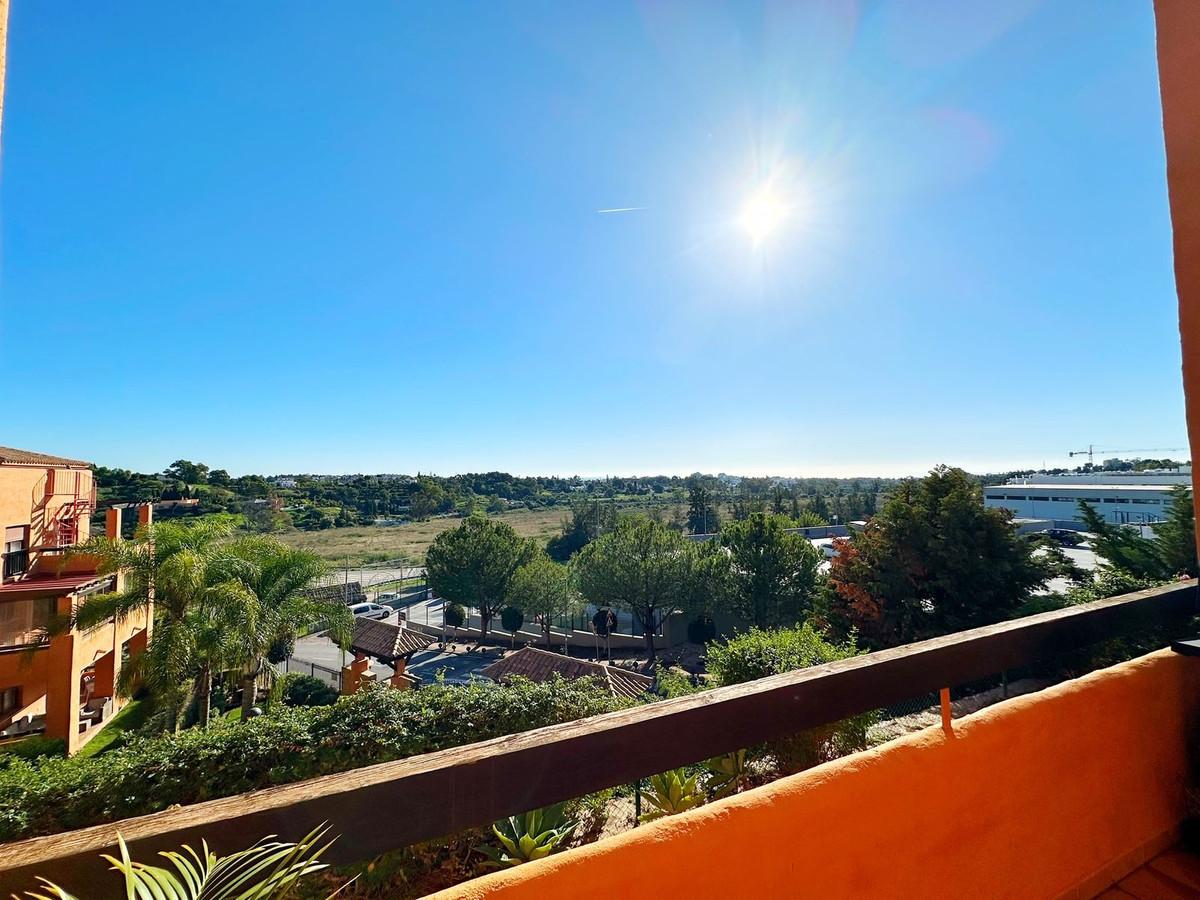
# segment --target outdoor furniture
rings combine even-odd
[[[92,697],[80,711],[80,718],[81,730],[104,721],[108,717],[112,703],[112,697]]]

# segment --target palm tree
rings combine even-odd
[[[210,519],[188,523],[166,522],[140,527],[132,542],[95,536],[71,554],[93,558],[101,574],[120,574],[120,590],[86,598],[74,611],[74,626],[84,630],[114,619],[119,621],[154,608],[154,629],[146,650],[123,665],[116,690],[127,697],[137,683],[143,684],[168,711],[173,727],[177,728],[189,684],[194,684],[201,702],[201,722],[207,724],[212,675],[235,648],[230,645],[232,634],[227,627],[247,600],[247,593],[239,582],[219,578],[220,541],[230,535],[233,526],[226,520]],[[57,623],[57,630],[64,630],[72,623]]]
[[[343,649],[348,645],[354,620],[347,606],[338,599],[322,599],[312,596],[304,590],[328,571],[323,561],[313,553],[293,548],[267,536],[252,536],[233,541],[225,546],[218,565],[222,580],[237,581],[244,589],[249,600],[236,611],[241,618],[236,627],[238,641],[235,651],[238,664],[244,666],[242,702],[243,715],[249,711],[255,699],[255,686],[271,647],[278,642],[295,636],[299,630],[322,624],[327,627],[330,635]]]

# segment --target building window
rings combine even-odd
[[[27,549],[29,530],[28,526],[10,526],[5,528],[4,535],[3,558],[3,578],[7,579],[15,577],[25,572],[28,566],[28,553]]]
[[[1005,499],[1010,500],[1023,501],[1027,500],[1027,496],[1021,495],[1007,495]]]
[[[26,646],[40,643],[45,640],[47,628],[56,604],[55,597],[7,601],[0,602],[0,647]]]
[[[7,717],[13,714],[22,707],[21,700],[21,688],[17,686],[0,689],[0,718]]]

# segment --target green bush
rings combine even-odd
[[[737,684],[780,673],[835,661],[856,655],[858,651],[852,640],[840,645],[826,640],[808,622],[798,627],[767,630],[753,628],[748,632],[709,646],[707,653],[707,668],[721,685]],[[794,772],[866,747],[866,731],[875,720],[873,712],[805,731],[769,742],[766,748],[783,772]]]
[[[839,645],[826,640],[811,624],[806,623],[797,627],[766,630],[755,628],[709,647],[706,656],[707,670],[723,685],[737,684],[780,673],[835,661],[856,655],[858,650],[852,641]]]
[[[591,678],[568,682],[555,678],[539,685],[516,679],[511,685],[431,686],[405,693],[380,686],[368,688],[331,706],[299,708],[278,705],[269,715],[248,720],[215,722],[208,728],[132,739],[129,744],[93,758],[44,758],[32,760],[0,755],[0,841],[53,833],[161,810],[175,804],[188,804],[496,737],[613,710],[629,703],[615,700]]]
[[[687,626],[688,641],[698,644],[707,644],[716,638],[716,628],[715,623],[710,617],[701,615],[689,622]]]
[[[496,821],[492,827],[493,837],[500,845],[485,843],[474,848],[488,859],[491,867],[502,868],[511,867],[548,856],[561,846],[571,837],[578,825],[577,821],[570,819],[565,812],[565,804],[559,803]]]
[[[27,759],[34,759],[46,756],[61,756],[65,755],[66,743],[62,738],[49,738],[42,735],[33,735],[20,740],[0,747],[0,756],[7,755]]]
[[[314,676],[292,673],[283,677],[280,698],[287,706],[298,707],[330,706],[336,703],[339,698],[338,690],[324,681]]]

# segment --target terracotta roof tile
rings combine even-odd
[[[357,616],[355,620],[350,649],[354,652],[363,654],[385,662],[390,662],[429,647],[435,639],[403,628],[387,622]]]
[[[0,447],[0,465],[32,465],[89,467],[91,463],[85,461],[7,447]]]
[[[604,681],[613,695],[633,699],[651,690],[653,683],[653,678],[616,667],[574,658],[530,647],[526,647],[493,663],[482,670],[482,674],[497,681],[514,676],[524,677],[532,681],[539,682],[547,680],[555,674],[570,679],[597,677]]]

